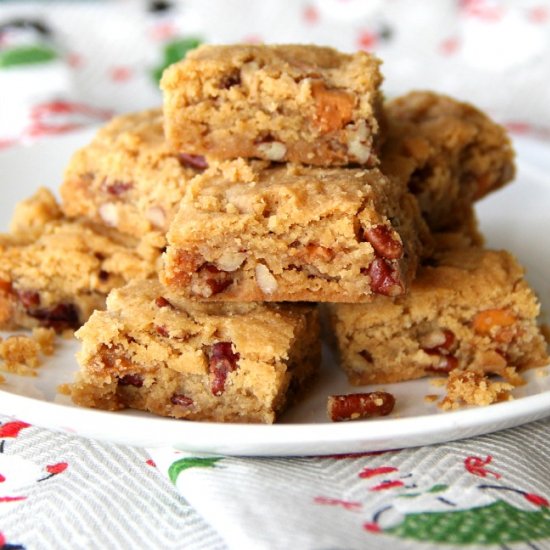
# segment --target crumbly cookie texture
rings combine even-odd
[[[438,405],[442,410],[451,410],[459,408],[464,405],[485,406],[498,402],[513,400],[512,391],[515,385],[508,382],[491,380],[482,369],[476,369],[468,370],[456,369],[449,373],[446,386],[447,394],[445,397]]]
[[[539,307],[536,297],[523,277],[523,269],[509,253],[470,247],[438,252],[431,265],[422,267],[408,295],[391,300],[379,298],[369,305],[334,304],[330,306],[330,313],[337,340],[343,366],[352,384],[387,383],[452,372],[456,369],[477,369],[489,374],[501,375],[513,383],[517,382],[515,370],[544,365],[548,360],[546,343],[536,323]]]
[[[379,129],[381,96],[378,89],[382,79],[379,69],[380,62],[373,56],[364,52],[344,54],[330,48],[298,45],[244,45],[216,46],[206,45],[190,52],[184,60],[169,67],[162,76],[161,87],[164,92],[164,112],[167,139],[176,151],[228,159],[240,157],[328,166],[356,163],[371,165],[377,164],[376,139]]]
[[[83,342],[78,358],[81,368],[71,389],[72,400],[79,405],[114,410],[130,407],[176,418],[230,422],[273,422],[278,414],[306,387],[317,370],[320,358],[319,324],[315,307],[307,305],[259,304],[205,304],[188,302],[174,295],[156,281],[141,281],[113,291],[107,299],[107,311],[94,313],[90,319],[75,335]]]
[[[295,165],[274,166],[258,161],[246,162],[242,159],[218,164],[191,182],[168,234],[168,248],[164,258],[163,282],[188,299],[220,301],[323,301],[353,302],[370,301],[375,294],[395,296],[404,292],[415,270],[420,246],[417,227],[420,217],[415,199],[375,169],[328,169]]]
[[[61,191],[63,210],[69,217],[82,216],[136,237],[142,236],[151,231],[166,232],[188,181],[203,170],[207,162],[204,158],[178,154],[170,151],[164,139],[161,109],[154,109],[116,117],[100,130],[90,144],[75,153],[66,169]]]
[[[395,176],[407,184],[410,191],[417,197],[422,212],[430,228],[434,231],[455,231],[463,227],[479,240],[479,235],[472,223],[472,203],[511,181],[515,173],[513,149],[505,130],[473,106],[436,93],[419,91],[407,94],[386,103],[384,109],[387,122],[386,136],[381,155],[381,168],[384,173]]]
[[[41,364],[40,354],[41,350],[40,344],[34,339],[27,336],[17,335],[8,337],[4,340],[0,339],[0,370],[7,372],[25,376],[36,376],[36,370]]]
[[[156,276],[160,250],[145,240],[138,245],[107,231],[93,227],[82,221],[72,221],[55,216],[51,219],[44,215],[41,226],[35,222],[29,232],[23,232],[26,217],[37,211],[46,211],[40,204],[51,204],[52,195],[49,191],[41,190],[17,209],[11,226],[19,229],[14,233],[0,235],[0,329],[10,329],[21,327],[48,327],[60,332],[68,328],[76,328],[86,321],[94,309],[104,309],[106,296],[111,289],[123,285],[130,280]]]

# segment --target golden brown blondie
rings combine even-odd
[[[524,368],[543,365],[548,361],[546,344],[536,323],[539,307],[537,298],[523,277],[523,269],[508,252],[466,247],[437,253],[430,266],[421,267],[408,295],[393,300],[378,298],[370,305],[330,304],[332,324],[337,338],[342,364],[352,384],[389,383],[440,373],[444,374],[456,369],[474,369],[511,378],[515,372],[507,367]]]
[[[111,293],[107,299],[107,311],[96,312],[76,334],[83,343],[78,357],[81,368],[71,390],[72,399],[79,405],[115,410],[128,407],[182,419],[230,422],[273,422],[278,414],[306,387],[316,372],[320,359],[319,325],[315,306],[274,304],[204,304],[188,302],[174,295],[155,281],[136,281]]]
[[[392,175],[403,181],[417,198],[422,212],[430,229],[437,231],[466,230],[480,241],[476,228],[473,203],[487,194],[501,187],[513,179],[515,171],[513,149],[505,130],[473,106],[436,93],[417,91],[404,95],[386,103],[384,107],[387,129],[386,136],[381,155],[381,169],[385,174]]]
[[[400,185],[389,180],[377,170],[331,169],[291,165],[275,166],[259,161],[246,163],[243,159],[214,166],[190,183],[168,235],[169,244],[164,259],[163,281],[173,290],[190,299],[220,301],[326,301],[357,302],[370,301],[375,294],[394,296],[402,294],[415,271],[419,252],[418,225],[421,221],[416,202]]]
[[[161,83],[164,94],[164,110],[167,139],[176,151],[225,159],[241,157],[329,166],[353,163],[372,165],[377,164],[376,139],[379,130],[379,116],[381,96],[378,89],[382,79],[379,70],[379,61],[373,56],[364,52],[344,54],[330,48],[307,45],[245,45],[215,46],[207,45],[191,51],[182,62],[174,64],[165,71]]]
[[[106,231],[81,221],[73,221],[63,217],[52,194],[44,188],[34,196],[18,205],[12,224],[12,233],[0,235],[0,328],[5,329],[42,326],[51,327],[59,331],[80,326],[94,310],[104,308],[106,296],[111,289],[124,284],[133,278],[145,278],[155,276],[160,255],[160,250],[145,240],[139,245],[111,231]]]
[[[75,153],[66,169],[61,191],[64,212],[70,217],[81,216],[139,238],[151,231],[166,232],[188,181],[207,166],[204,157],[172,153],[164,140],[162,116],[161,109],[153,109],[116,117],[100,130],[90,144]]]

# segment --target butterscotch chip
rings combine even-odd
[[[376,150],[381,99],[379,61],[373,56],[364,52],[344,54],[330,48],[299,45],[245,45],[215,46],[207,45],[190,52],[182,62],[174,64],[165,71],[160,84],[164,94],[164,113],[167,139],[175,151],[188,154],[207,155],[224,160],[241,157],[327,166],[358,164],[373,166],[378,162]]]
[[[472,368],[503,377],[511,385],[523,384],[522,370],[548,363],[547,346],[536,322],[540,307],[536,296],[524,278],[523,269],[509,252],[467,247],[438,252],[437,265],[422,267],[412,285],[409,293],[391,300],[378,297],[370,304],[330,304],[329,311],[340,353],[342,365],[352,384],[389,383],[439,374],[446,375],[457,370],[466,371]]]
[[[168,234],[168,247],[164,259],[163,281],[174,291],[189,299],[219,301],[325,301],[358,302],[371,301],[374,295],[395,296],[404,293],[417,266],[420,247],[417,231],[421,221],[415,200],[402,186],[387,178],[378,170],[319,168],[294,165],[274,166],[256,160],[246,163],[242,160],[221,163],[198,176],[190,183]]]
[[[320,358],[319,325],[315,305],[243,303],[193,303],[180,298],[155,281],[137,281],[111,292],[107,300],[107,311],[94,313],[90,319],[76,334],[83,346],[77,357],[81,368],[71,389],[72,400],[79,405],[111,410],[130,407],[176,418],[230,422],[273,422],[289,403],[307,387],[319,364]]]

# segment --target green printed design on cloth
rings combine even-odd
[[[57,53],[51,48],[47,46],[20,46],[20,47],[9,49],[4,51],[0,51],[0,68],[9,68],[17,66],[42,63],[54,60],[58,57]]]
[[[168,475],[172,483],[175,484],[180,473],[184,470],[197,467],[202,468],[214,467],[216,462],[222,459],[221,457],[215,457],[199,458],[191,457],[189,458],[183,458],[172,463],[168,470]]]
[[[163,53],[163,60],[161,65],[153,70],[153,77],[156,82],[159,82],[163,72],[170,65],[184,58],[187,52],[199,46],[203,42],[197,38],[185,38],[173,41],[165,45]]]
[[[488,506],[450,512],[416,513],[407,515],[403,522],[396,526],[383,531],[401,538],[425,541],[460,544],[476,544],[481,545],[500,544],[538,540],[550,537],[550,510],[546,507],[536,511],[525,511],[514,507],[503,501],[498,501]]]

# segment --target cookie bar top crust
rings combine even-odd
[[[460,228],[462,219],[467,218],[473,202],[511,181],[515,173],[513,150],[505,129],[473,106],[443,95],[430,92],[416,91],[387,102],[384,106],[387,133],[381,155],[382,169],[386,174],[393,175],[408,185],[410,191],[417,197],[423,214],[430,228],[435,231],[456,230]]]
[[[210,46],[206,45],[190,52],[184,60],[169,67],[160,82],[164,93],[164,108],[167,139],[176,151],[228,159],[242,157],[330,166],[354,163],[373,165],[377,163],[375,148],[379,126],[378,117],[381,98],[378,89],[382,79],[379,69],[380,62],[373,56],[364,52],[344,54],[330,48],[299,45],[256,45]]]
[[[159,251],[144,241],[139,246],[134,241],[131,245],[122,235],[118,239],[115,233],[95,228],[84,222],[68,220],[62,216],[53,196],[49,191],[42,189],[32,198],[18,205],[12,224],[12,233],[0,235],[0,328],[7,328],[44,326],[62,330],[66,328],[76,328],[85,322],[94,309],[103,308],[106,296],[111,289],[124,284],[134,278],[147,278],[156,274]],[[26,231],[21,228],[31,225]],[[24,221],[31,219],[31,224]]]
[[[343,365],[352,383],[358,384],[395,382],[430,375],[447,373],[456,368],[475,369],[508,377],[512,371],[506,371],[507,367],[524,368],[543,365],[548,361],[546,343],[536,323],[539,307],[537,298],[523,277],[525,272],[510,253],[465,247],[457,249],[437,252],[432,266],[425,266],[420,269],[408,295],[391,300],[378,299],[368,306],[340,304],[331,305],[331,312]]]
[[[164,260],[163,281],[174,290],[192,299],[222,301],[337,301],[348,302],[369,301],[374,294],[395,295],[403,293],[416,267],[419,244],[416,224],[419,216],[414,198],[376,170],[346,169],[323,169],[296,165],[270,166],[258,161],[247,164],[242,160],[222,163],[194,179],[189,186],[168,235],[169,244]]]
[[[110,293],[107,302],[108,311],[95,313],[76,335],[83,343],[78,357],[81,368],[72,390],[73,401],[81,405],[112,409],[131,407],[167,416],[199,420],[246,422],[272,422],[285,405],[304,387],[317,369],[320,357],[319,325],[315,306],[249,303],[245,304],[205,304],[188,302],[171,293],[155,281],[133,282]]]
[[[116,117],[98,132],[91,143],[74,154],[66,170],[61,190],[64,211],[69,216],[82,216],[136,237],[140,237],[153,230],[166,231],[181,198],[186,184],[190,179],[206,167],[205,158],[174,154],[170,151],[164,139],[162,113],[160,109],[153,109]]]

